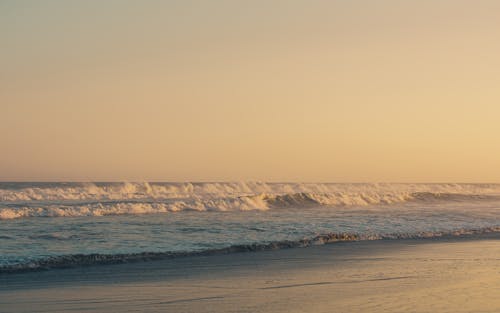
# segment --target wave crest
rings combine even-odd
[[[318,206],[347,207],[354,206],[387,205],[406,202],[453,201],[453,202],[466,201],[500,200],[500,185],[450,184],[341,184],[255,183],[125,183],[92,184],[57,184],[49,186],[38,185],[19,188],[0,188],[0,220],[33,217],[64,217],[159,213],[186,211],[235,211],[304,208]]]
[[[152,183],[144,182],[142,183],[56,183],[52,184],[34,183],[29,185],[8,183],[0,184],[0,201],[5,202],[32,201],[90,200],[100,200],[166,199],[190,198],[194,197],[203,198],[211,197],[219,198],[265,194],[279,195],[304,193],[317,194],[333,194],[338,195],[363,194],[369,197],[376,195],[381,197],[385,195],[394,196],[402,196],[414,193],[428,193],[442,194],[446,193],[455,194],[500,194],[500,185],[496,184],[345,184],[323,183],[275,183],[253,182],[218,183]]]

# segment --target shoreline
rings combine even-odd
[[[328,245],[342,243],[388,240],[469,240],[500,237],[500,227],[495,226],[482,229],[459,230],[446,232],[426,233],[405,236],[388,234],[383,236],[373,235],[362,236],[357,234],[341,233],[330,233],[318,235],[314,237],[291,241],[287,240],[264,243],[239,244],[221,248],[197,251],[151,252],[143,252],[124,254],[83,254],[54,256],[39,260],[18,264],[0,266],[0,276],[33,272],[100,266],[109,266],[123,264],[162,261],[171,259],[233,254],[238,253],[251,253],[289,249],[308,248],[314,246]]]
[[[472,236],[342,242],[310,247],[178,258],[102,266],[94,266],[0,275],[0,312],[50,312],[63,311],[130,312],[134,311],[157,312],[329,312],[334,308],[339,312],[387,311],[446,312],[500,311],[500,302],[497,298],[500,282],[497,278],[500,270],[500,233],[490,233]]]

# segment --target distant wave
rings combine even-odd
[[[196,251],[170,252],[147,252],[124,254],[80,254],[56,256],[14,264],[0,265],[0,274],[46,270],[51,269],[114,264],[138,262],[193,256],[200,256],[235,253],[250,252],[296,248],[302,248],[315,245],[321,245],[342,242],[377,240],[416,239],[447,237],[458,237],[478,235],[500,232],[500,226],[477,229],[460,229],[452,231],[440,232],[424,232],[412,234],[382,234],[384,235],[370,234],[330,233],[318,235],[311,238],[306,238],[294,241],[279,241],[263,243],[258,243],[242,245],[233,245],[225,248]]]
[[[18,188],[8,188],[0,189],[0,220],[35,217],[66,217],[161,213],[185,211],[238,211],[312,207],[317,206],[347,207],[352,206],[386,205],[409,202],[450,201],[454,202],[473,201],[500,200],[500,185],[454,184],[315,184],[283,183],[279,184],[259,183],[159,183],[154,184],[144,183],[78,184],[68,185],[33,186]]]
[[[124,200],[120,201],[87,203],[61,204],[53,204],[42,206],[37,205],[33,206],[15,205],[10,204],[5,207],[0,207],[0,220],[35,217],[66,217],[99,216],[134,214],[149,214],[188,211],[238,211],[301,208],[325,206],[338,207],[363,206],[409,202],[448,201],[473,201],[500,200],[500,196],[484,195],[472,195],[417,193],[406,195],[352,195],[298,193],[298,194],[242,196],[234,198],[210,199],[203,200],[195,199],[185,199],[181,201],[151,202],[141,202]]]
[[[145,183],[53,183],[49,184],[43,183],[0,183],[0,202],[15,202],[77,200],[104,200],[163,199],[194,198],[204,199],[209,198],[221,198],[267,194],[272,195],[299,194],[329,194],[341,198],[348,198],[353,195],[364,198],[369,202],[371,198],[386,198],[390,201],[395,198],[400,198],[415,193],[450,194],[474,194],[478,195],[485,194],[500,194],[500,185],[496,184],[344,184],[322,183],[275,183],[253,182],[221,183]]]

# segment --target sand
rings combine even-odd
[[[396,240],[344,243],[284,250],[184,258],[141,263],[90,267],[19,274],[0,275],[0,312],[267,312],[500,312],[500,238],[497,234],[479,237],[408,240]]]

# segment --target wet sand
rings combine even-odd
[[[267,312],[500,312],[500,237],[497,233],[475,237],[408,240],[388,240],[344,243],[283,250],[183,258],[140,263],[89,267],[17,274],[4,274],[0,276],[0,312]]]

